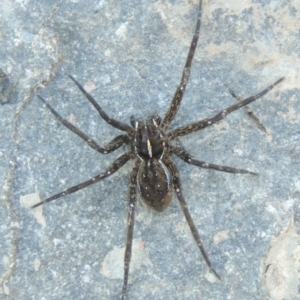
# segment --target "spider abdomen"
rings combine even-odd
[[[171,177],[167,168],[162,160],[153,158],[154,159],[144,160],[140,165],[137,178],[138,189],[143,200],[148,206],[155,210],[160,212],[167,208],[171,200],[172,194],[172,184]]]

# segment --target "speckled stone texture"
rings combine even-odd
[[[58,122],[36,97],[38,92],[62,115],[103,145],[120,132],[106,124],[69,78],[69,73],[89,90],[109,115],[127,123],[132,114],[139,118],[156,112],[162,116],[167,110],[180,78],[195,26],[198,0],[139,0],[61,1],[41,0],[23,1],[1,0],[0,20],[0,194],[0,299],[35,299],[119,299],[123,280],[123,248],[125,244],[129,174],[134,164],[129,163],[116,174],[102,182],[44,206],[40,211],[32,212],[28,207],[40,194],[41,200],[101,173],[125,148],[104,156],[91,149],[80,139]],[[300,44],[299,40],[300,2],[278,0],[212,1],[204,0],[200,38],[193,65],[191,77],[179,112],[171,128],[212,116],[220,110],[237,102],[229,93],[229,88],[242,98],[253,95],[285,75],[285,80],[264,97],[249,106],[266,129],[265,134],[248,115],[246,109],[241,109],[214,126],[179,139],[185,148],[200,160],[259,172],[259,176],[229,174],[190,166],[174,158],[180,172],[185,197],[208,254],[222,281],[218,281],[210,273],[195,243],[175,196],[168,210],[160,214],[151,211],[139,203],[136,214],[134,258],[127,299],[186,299],[280,299],[298,299],[299,267],[298,231],[299,227],[300,167],[300,101],[299,86]],[[295,220],[291,240],[284,249],[286,255],[295,262],[281,265],[271,249],[282,249],[274,241],[290,227],[293,216]]]

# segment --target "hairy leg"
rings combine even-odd
[[[88,186],[98,182],[108,177],[117,171],[131,158],[131,154],[129,153],[125,153],[112,163],[110,167],[109,167],[102,173],[86,181],[72,187],[64,191],[50,197],[32,206],[31,208],[35,208],[43,204],[57,199],[66,195],[71,194]]]
[[[132,244],[134,227],[135,205],[136,207],[137,180],[137,176],[139,164],[139,161],[137,161],[136,165],[133,169],[132,174],[131,172],[130,187],[129,196],[128,215],[127,226],[128,224],[126,246],[124,260],[124,275],[122,291],[122,300],[126,297],[125,296],[127,288],[129,272],[130,263],[132,250]]]
[[[199,3],[198,13],[196,26],[195,31],[190,47],[186,61],[183,71],[181,81],[175,93],[170,106],[162,122],[161,126],[162,130],[166,131],[172,121],[175,117],[180,106],[189,78],[191,70],[191,67],[194,55],[198,42],[200,29],[202,13],[202,0],[200,0]]]
[[[166,164],[172,175],[174,190],[178,199],[182,210],[189,226],[195,241],[196,241],[197,245],[200,250],[203,257],[207,265],[213,274],[220,280],[221,280],[220,276],[217,273],[212,266],[207,254],[201,241],[200,236],[191,216],[187,206],[187,204],[184,198],[182,193],[182,189],[179,174],[177,168],[171,160],[167,160]]]
[[[197,166],[202,168],[209,169],[231,173],[248,174],[254,175],[258,175],[257,173],[250,171],[242,169],[233,168],[231,167],[213,164],[198,160],[194,159],[183,147],[179,147],[171,146],[170,151],[176,155],[184,161],[189,164]]]
[[[242,107],[251,103],[255,101],[266,94],[278,84],[283,81],[284,77],[276,81],[276,82],[254,96],[252,96],[223,110],[211,118],[207,118],[203,120],[188,124],[178,128],[168,133],[168,136],[170,141],[180,136],[184,136],[189,134],[200,130],[212,125],[217,122],[223,119],[229,114],[237,110]]]
[[[79,82],[70,75],[69,76],[74,82],[87,99],[91,102],[98,112],[103,119],[109,124],[118,129],[123,131],[132,132],[133,129],[128,125],[124,123],[118,121],[114,119],[109,117],[105,112],[95,100],[79,83]]]
[[[62,117],[48,102],[39,95],[37,95],[40,100],[44,103],[51,112],[57,119],[62,124],[81,138],[92,148],[102,154],[105,154],[110,153],[122,146],[123,144],[128,142],[128,136],[126,135],[120,135],[115,138],[102,148],[95,140],[91,138],[67,120]]]

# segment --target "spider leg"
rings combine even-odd
[[[122,298],[120,299],[124,300],[126,292],[128,280],[130,263],[132,250],[132,245],[134,226],[135,207],[136,203],[136,196],[137,186],[136,188],[137,183],[137,179],[138,167],[140,163],[141,162],[137,161],[136,165],[133,169],[131,175],[130,182],[129,201],[128,210],[129,208],[128,214],[128,218],[127,222],[128,226],[127,233],[127,237],[125,253],[124,260],[124,275],[122,291]]]
[[[129,153],[125,153],[117,159],[102,173],[86,181],[72,187],[71,187],[64,191],[50,197],[32,206],[31,207],[31,208],[35,208],[47,202],[49,202],[57,199],[66,195],[71,194],[75,192],[88,186],[98,182],[108,177],[117,171],[131,158],[131,154]]]
[[[183,147],[176,146],[170,146],[170,151],[176,155],[181,159],[187,163],[193,165],[203,168],[208,169],[213,169],[219,171],[227,172],[230,173],[249,174],[254,175],[258,175],[257,173],[250,171],[242,169],[233,168],[228,166],[217,165],[194,159],[193,156],[188,153]]]
[[[253,120],[260,130],[261,130],[265,133],[268,134],[266,129],[262,123],[259,119],[248,106],[245,106],[246,112],[249,117]],[[233,90],[229,88],[228,90],[232,97],[236,99],[238,102],[242,102],[243,100],[240,96],[236,95],[234,91]]]
[[[178,128],[168,133],[168,136],[170,140],[172,140],[180,136],[184,136],[199,130],[203,129],[208,126],[210,126],[219,121],[223,119],[229,114],[242,107],[251,103],[255,101],[266,94],[278,84],[283,81],[284,77],[282,77],[273,84],[268,87],[254,96],[252,96],[221,111],[213,117],[204,119],[203,120],[188,124]]]
[[[173,99],[169,108],[162,122],[161,128],[165,131],[167,130],[170,124],[175,117],[179,108],[189,79],[191,68],[192,63],[196,47],[198,42],[201,22],[202,12],[202,0],[200,0],[199,3],[198,13],[196,26],[193,38],[190,47],[186,61],[183,71],[181,81],[174,95]]]
[[[102,148],[95,140],[91,138],[82,131],[61,116],[48,102],[39,95],[37,95],[38,97],[47,107],[57,119],[60,122],[69,129],[76,134],[86,142],[90,147],[99,152],[102,154],[105,154],[110,153],[122,146],[123,144],[128,142],[128,136],[126,135],[120,135],[115,138]]]
[[[89,100],[96,109],[102,118],[109,124],[118,129],[123,131],[132,132],[133,130],[130,126],[126,124],[109,117],[105,112],[95,100],[79,83],[79,82],[70,75],[69,76],[74,82],[87,99]]]
[[[207,254],[201,241],[200,236],[191,216],[187,206],[187,204],[182,194],[182,189],[179,174],[177,169],[173,162],[169,159],[166,164],[171,172],[173,181],[174,189],[177,197],[179,201],[180,205],[190,229],[195,241],[196,241],[197,245],[200,250],[203,257],[207,265],[213,274],[220,280],[221,280],[220,276],[217,273],[212,266]]]

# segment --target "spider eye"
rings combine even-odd
[[[153,118],[154,123],[156,123],[158,125],[162,124],[161,123],[161,117],[157,115],[154,115]]]

